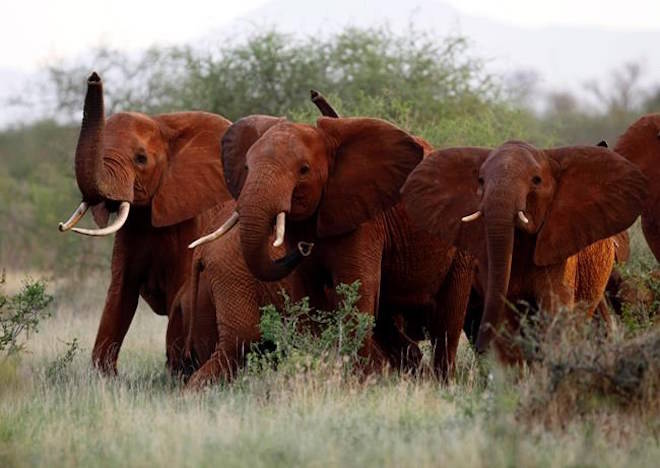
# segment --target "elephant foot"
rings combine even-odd
[[[92,360],[92,364],[95,369],[100,372],[103,376],[112,377],[116,376],[118,372],[117,367],[117,359],[110,356],[105,357],[93,355]]]
[[[228,358],[222,357],[217,350],[198,370],[194,372],[186,384],[184,391],[189,392],[198,391],[209,385],[216,383],[221,380],[227,381],[231,381],[233,376],[232,367]]]

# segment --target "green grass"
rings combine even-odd
[[[563,417],[560,424],[551,424],[524,411],[544,390],[542,378],[513,376],[496,369],[485,386],[471,351],[462,342],[456,382],[444,387],[432,378],[394,375],[346,380],[336,373],[318,373],[242,375],[231,385],[217,386],[197,394],[185,394],[178,382],[170,379],[165,368],[164,341],[166,321],[141,306],[121,352],[118,378],[101,378],[90,367],[90,354],[105,284],[88,285],[64,292],[56,292],[55,316],[42,324],[40,333],[30,337],[20,361],[3,361],[0,365],[0,466],[61,465],[103,466],[509,466],[657,466],[660,451],[657,409],[623,408],[605,401],[594,402],[593,411]],[[69,350],[71,340],[77,337],[83,350],[61,366],[57,376],[48,371]],[[73,306],[62,298],[63,294],[71,295]]]

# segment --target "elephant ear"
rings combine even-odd
[[[393,125],[382,120],[367,118],[332,118],[322,117],[317,120],[317,127],[326,135],[330,153],[329,172],[324,194],[319,207],[317,222],[317,234],[321,237],[339,235],[355,229],[362,223],[394,205],[400,198],[399,189],[412,169],[422,160],[423,148],[411,135]]]
[[[483,217],[467,223],[462,223],[461,218],[474,213],[480,209],[480,202],[478,176],[480,167],[486,159],[491,150],[486,148],[466,147],[464,148],[452,148],[436,151],[425,158],[410,175],[402,189],[403,200],[406,211],[416,226],[433,234],[446,244],[467,248],[477,255],[481,253],[484,236]]]
[[[262,115],[252,115],[243,118],[232,124],[222,138],[221,146],[222,148],[222,160],[224,171],[226,185],[231,195],[234,199],[238,199],[240,193],[247,175],[246,162],[246,155],[251,146],[270,128],[275,125],[286,120],[285,118]]]
[[[558,263],[573,255],[594,242],[614,235],[628,228],[640,214],[647,191],[645,177],[635,166],[614,152],[603,148],[588,146],[577,146],[544,150],[554,164],[555,176],[557,183],[556,192],[537,238],[534,260],[537,265],[544,266]]]
[[[161,127],[164,137],[169,143],[168,167],[162,176],[159,188],[152,200],[152,226],[159,227],[173,225],[191,218],[203,211],[231,198],[225,187],[220,151],[220,137],[229,125],[229,121],[209,114],[203,114],[197,120],[189,115],[185,117],[161,116]]]

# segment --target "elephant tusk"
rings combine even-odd
[[[314,246],[314,243],[301,241],[302,242],[298,242],[297,246],[300,253],[303,257],[306,257],[310,255]]]
[[[63,223],[59,222],[58,229],[61,233],[69,230],[73,227],[80,221],[87,211],[89,207],[87,203],[83,201],[66,222]]]
[[[212,241],[222,236],[228,232],[238,223],[239,219],[239,215],[235,210],[230,217],[222,226],[212,233],[202,237],[189,244],[188,248],[193,249],[198,246]]]
[[[462,222],[469,222],[477,220],[481,216],[482,212],[479,210],[474,213],[470,215],[466,216],[462,218],[461,219]]]
[[[529,223],[529,222],[528,218],[527,218],[522,210],[518,212],[518,216],[521,221],[525,224]]]
[[[111,225],[101,229],[96,229],[72,228],[71,230],[74,232],[85,235],[98,237],[110,235],[120,230],[125,223],[128,217],[130,209],[130,203],[125,201],[120,204],[120,205],[117,217]]]
[[[276,222],[276,237],[273,243],[273,247],[278,247],[282,245],[284,241],[285,231],[285,220],[286,216],[285,212],[281,212],[277,215]]]

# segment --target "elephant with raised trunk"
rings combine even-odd
[[[590,315],[599,304],[613,265],[615,245],[611,237],[628,228],[639,215],[646,192],[646,179],[636,167],[614,152],[602,147],[580,146],[541,150],[523,142],[511,141],[493,150],[485,148],[451,148],[435,152],[413,171],[402,190],[406,209],[415,222],[449,243],[466,248],[478,259],[477,294],[484,304],[483,315],[476,342],[477,351],[485,353],[494,339],[499,356],[508,362],[521,359],[518,350],[498,331],[505,324],[511,332],[517,328],[517,316],[506,304],[523,300],[551,312],[578,302],[586,303]]]
[[[157,315],[168,315],[173,301],[189,270],[192,254],[187,248],[188,244],[208,229],[205,223],[216,205],[231,198],[225,187],[220,152],[220,139],[231,123],[221,116],[202,112],[187,112],[150,116],[140,113],[122,112],[105,119],[102,82],[94,72],[88,79],[82,125],[75,155],[76,180],[82,195],[82,203],[67,222],[60,224],[60,231],[71,231],[92,236],[103,236],[116,233],[111,264],[111,281],[92,353],[93,363],[104,371],[115,373],[118,354],[135,312],[139,295],[143,297]],[[179,317],[169,321],[167,335],[168,364],[173,365],[182,349],[185,336]],[[90,206],[99,229],[84,229],[75,227]],[[118,212],[116,219],[108,225],[110,213]]]
[[[447,332],[462,325],[473,272],[472,260],[445,243],[439,242],[427,233],[413,228],[400,202],[399,190],[408,174],[431,148],[427,143],[382,120],[367,118],[320,118],[315,126],[293,123],[281,118],[255,115],[241,119],[231,126],[221,141],[227,188],[237,201],[236,211],[216,233],[205,237],[209,242],[238,224],[242,254],[251,273],[261,281],[279,281],[295,270],[293,263],[271,258],[270,236],[275,229],[274,246],[283,245],[293,253],[301,240],[314,243],[314,251],[295,268],[313,286],[305,288],[313,306],[334,308],[338,299],[332,294],[338,284],[361,280],[360,300],[357,305],[362,312],[371,315],[379,314],[375,335],[369,336],[363,350],[377,364],[388,359],[397,367],[411,352],[412,366],[421,358],[414,342],[421,337],[407,337],[404,328],[394,327],[392,318],[397,315],[424,325],[436,346],[435,365],[441,375],[446,376],[452,371],[459,335]]]

